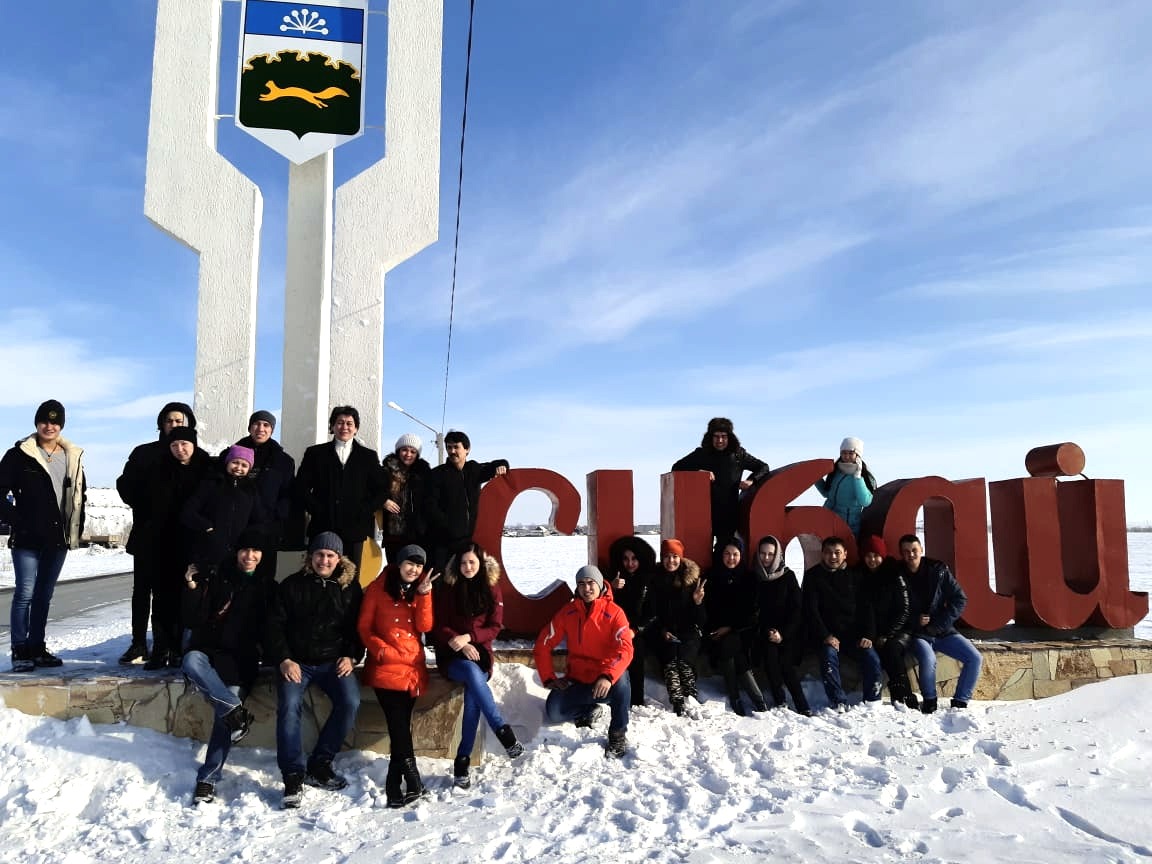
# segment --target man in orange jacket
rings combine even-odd
[[[595,565],[585,565],[576,573],[576,597],[559,611],[537,637],[534,650],[535,663],[542,682],[550,691],[544,709],[550,722],[574,720],[579,728],[593,725],[597,705],[607,703],[611,714],[606,755],[618,758],[625,754],[631,694],[627,669],[633,658],[632,632],[624,612],[606,593],[603,576]],[[567,641],[567,675],[560,677],[555,674],[552,651]]]

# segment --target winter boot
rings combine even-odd
[[[56,668],[63,666],[63,660],[47,651],[44,642],[38,645],[31,647],[30,656],[35,667],[40,668]]]
[[[471,779],[469,775],[470,755],[455,757],[453,764],[453,787],[464,790],[471,788]]]
[[[388,808],[402,808],[406,802],[402,787],[403,777],[398,759],[391,757],[389,763],[385,784],[386,802]]]
[[[345,788],[348,784],[345,778],[333,770],[330,761],[309,761],[305,781],[310,785],[331,791],[337,791]]]
[[[17,646],[13,645],[11,654],[12,662],[12,672],[17,673],[33,672],[35,669],[35,665],[26,646]]]
[[[677,661],[671,661],[664,668],[664,677],[670,703],[673,710],[677,715],[682,715],[684,711],[684,696],[679,665]]]
[[[768,707],[765,700],[762,692],[753,674],[750,670],[746,670],[738,675],[738,681],[748,695],[753,707],[753,711],[758,712],[768,711]]]
[[[282,799],[282,807],[285,809],[294,809],[300,806],[303,796],[304,775],[295,773],[284,775],[284,787]]]
[[[496,731],[496,737],[504,747],[509,758],[518,758],[524,751],[523,745],[517,741],[515,734],[510,725],[506,724]]]
[[[680,663],[680,672],[681,676],[683,693],[685,700],[693,699],[698,701],[697,678],[697,672],[695,666],[691,663],[681,660]]]
[[[956,709],[966,709],[968,706],[968,702],[969,701],[955,698],[952,698],[950,704],[951,708]]]
[[[919,709],[920,705],[918,698],[914,693],[909,692],[903,700],[903,704],[907,706],[910,709],[915,710]]]
[[[158,647],[154,644],[153,649],[149,657],[143,665],[144,670],[149,671],[157,671],[166,668],[168,665],[169,652],[164,648]]]
[[[932,714],[937,710],[938,704],[938,698],[924,698],[921,703],[920,709],[923,714]]]
[[[119,657],[118,662],[121,665],[131,665],[138,661],[147,661],[150,655],[146,643],[133,641],[125,652]]]
[[[587,712],[575,718],[574,722],[575,728],[590,728],[594,726],[599,719],[602,713],[601,706],[597,704],[593,704]]]
[[[198,781],[195,786],[193,798],[193,805],[211,803],[215,800],[214,791],[214,785],[208,782]]]
[[[236,743],[243,739],[249,733],[254,716],[242,705],[237,705],[220,719],[229,730],[231,743]]]
[[[742,701],[736,675],[734,661],[729,660],[722,663],[721,668],[726,692],[731,709],[739,716],[748,716]]]
[[[429,797],[430,793],[424,785],[418,769],[417,762],[415,756],[410,756],[401,760],[400,769],[405,782],[406,789],[403,796],[403,803],[406,805],[414,802],[421,798]]]
[[[609,730],[608,741],[605,750],[606,756],[612,758],[621,758],[625,755],[627,746],[626,731],[622,729],[620,730]]]

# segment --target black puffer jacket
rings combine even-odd
[[[335,661],[341,657],[350,657],[355,665],[362,659],[364,651],[358,632],[358,617],[363,594],[356,576],[356,567],[349,558],[342,557],[332,577],[322,579],[307,562],[304,568],[291,575],[278,585],[270,602],[265,632],[264,655],[269,662],[278,665],[286,658],[301,664],[314,665]]]
[[[437,466],[428,474],[425,512],[430,541],[435,545],[454,550],[470,540],[475,530],[481,486],[494,478],[498,467],[508,468],[509,464],[505,459],[482,463],[467,461],[460,470],[449,464]]]
[[[680,568],[674,573],[670,573],[662,568],[654,574],[650,588],[648,610],[645,614],[653,635],[657,637],[669,631],[682,642],[699,641],[708,620],[704,603],[696,605],[693,596],[700,579],[700,568],[693,560],[682,558]]]
[[[859,638],[859,626],[857,606],[857,595],[858,573],[849,567],[830,571],[821,563],[805,571],[802,590],[808,636],[817,644],[822,644],[829,635],[834,636],[843,644],[855,644]]]
[[[622,576],[625,580],[624,588],[620,589],[612,588],[613,599],[623,610],[633,630],[638,630],[643,624],[643,615],[652,581],[655,577],[657,566],[655,549],[641,537],[627,536],[618,539],[611,544],[609,551],[609,570],[604,574],[607,582],[613,583],[618,576]],[[623,568],[623,555],[630,549],[639,561],[639,569],[633,574],[628,574]]]
[[[244,574],[239,571],[234,561],[228,561],[219,571],[201,573],[196,576],[196,588],[185,588],[182,600],[182,612],[185,625],[190,631],[188,649],[205,653],[225,684],[250,687],[258,672],[259,646],[264,631],[266,604],[261,580],[254,574]]]
[[[908,591],[899,567],[893,559],[885,558],[874,572],[861,565],[858,587],[859,594],[857,600],[860,635],[880,645],[905,629],[909,615],[909,598]]]
[[[196,447],[188,465],[181,465],[166,448],[164,452],[141,479],[141,487],[137,492],[133,527],[125,550],[131,554],[159,555],[170,560],[181,559],[184,564],[191,560],[188,531],[183,522],[184,507],[215,467],[208,452]]]
[[[36,435],[32,435],[16,443],[0,460],[0,520],[12,525],[11,547],[21,549],[76,548],[83,533],[85,514],[86,481],[82,464],[83,450],[62,437],[57,440],[67,461],[62,501],[57,498],[48,466],[39,454]],[[15,499],[15,504],[8,500],[9,494]]]
[[[713,567],[706,574],[705,605],[707,616],[708,628],[711,632],[722,627],[729,627],[736,631],[750,630],[754,624],[754,608],[755,591],[754,576],[741,564],[733,569],[721,565]]]
[[[255,482],[248,477],[236,477],[216,471],[208,475],[185,504],[182,515],[182,522],[189,531],[191,559],[200,569],[210,569],[221,565],[235,549],[235,542],[245,530],[251,528],[265,535],[269,526]]]
[[[751,472],[750,479],[755,483],[767,476],[770,470],[768,465],[737,445],[720,451],[710,445],[699,447],[673,464],[671,471],[710,471],[714,477],[711,487],[711,508],[713,532],[716,537],[726,537],[736,533],[739,502],[740,485],[745,471]]]
[[[955,625],[966,607],[967,599],[964,591],[950,569],[944,562],[923,556],[918,571],[913,575],[901,564],[900,570],[909,591],[909,616],[906,626],[911,635],[935,637],[951,635],[957,632]],[[929,625],[920,628],[918,621],[921,614],[930,615]]]
[[[272,439],[257,445],[249,435],[237,441],[235,445],[253,449],[255,460],[248,475],[256,484],[264,512],[269,523],[269,533],[275,535],[274,540],[279,540],[292,509],[292,493],[296,469],[295,460],[285,452],[279,442]],[[228,450],[223,450],[219,456],[221,467],[225,462]]]

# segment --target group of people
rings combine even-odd
[[[473,541],[481,485],[508,470],[508,461],[469,462],[469,436],[454,430],[445,435],[447,463],[432,469],[422,457],[419,436],[404,434],[384,459],[355,439],[360,415],[351,405],[332,409],[329,440],[306,449],[299,468],[273,437],[276,417],[266,410],[252,413],[246,435],[214,458],[198,446],[195,417],[189,405],[172,401],[157,416],[158,438],[134,448],[116,485],[134,515],[128,550],[133,554],[132,639],[120,662],[178,668],[211,705],[216,717],[193,799],[210,802],[231,745],[246,735],[254,718],[243,705],[263,662],[277,670],[277,751],[285,807],[298,807],[305,784],[331,790],[347,785],[331,763],[354,725],[362,682],[373,688],[388,725],[391,751],[386,787],[387,805],[401,807],[427,794],[415,760],[410,724],[415,701],[429,686],[424,644],[432,646],[439,673],[464,687],[461,739],[453,765],[454,785],[465,788],[481,714],[511,758],[524,752],[488,686],[494,667],[493,643],[504,626],[499,563]],[[773,704],[811,714],[797,670],[806,648],[815,649],[830,707],[847,705],[840,670],[843,655],[860,663],[865,701],[879,700],[884,672],[893,702],[935,711],[935,652],[958,658],[964,668],[951,705],[962,709],[971,697],[980,669],[980,654],[955,628],[966,598],[945,564],[925,557],[918,537],[901,538],[899,561],[888,557],[880,537],[861,537],[862,565],[849,568],[844,540],[824,539],[821,563],[805,572],[802,586],[785,563],[784,545],[774,536],[763,537],[751,553],[736,532],[738,495],[768,475],[768,466],[745,452],[726,418],[713,418],[699,448],[672,467],[711,474],[715,555],[707,571],[686,557],[682,542],[669,537],[657,551],[641,537],[622,537],[611,545],[608,578],[593,564],[578,570],[575,595],[538,635],[534,653],[550,720],[592,727],[602,704],[610,707],[606,754],[624,755],[630,708],[644,703],[646,661],[658,663],[673,712],[692,715],[698,706],[698,663],[703,657],[722,676],[731,708],[741,714],[769,707],[755,673],[761,672]],[[44,644],[47,610],[67,549],[76,547],[83,532],[85,483],[80,449],[61,437],[65,407],[50,399],[35,412],[36,430],[0,459],[0,518],[11,523],[17,585],[12,604],[13,671],[61,665]],[[854,531],[875,487],[859,439],[847,438],[833,471],[817,486]],[[315,683],[334,706],[310,755],[302,753],[301,722],[304,693]],[[357,575],[363,542],[373,535],[379,509],[388,564],[363,592]],[[303,567],[278,583],[274,577],[277,551],[306,549]],[[906,673],[909,656],[917,664],[922,702],[914,696]],[[557,672],[553,651],[567,647],[565,673]]]

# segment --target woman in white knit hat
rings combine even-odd
[[[432,467],[421,457],[422,441],[418,435],[407,433],[397,439],[393,453],[386,455],[382,461],[387,488],[387,498],[383,507],[383,546],[388,563],[396,564],[395,555],[404,546],[415,544],[426,548],[423,512],[425,480]]]
[[[871,504],[876,485],[875,480],[863,459],[863,443],[859,438],[847,437],[841,442],[839,458],[833,470],[824,478],[815,484],[816,489],[826,498],[824,506],[839,515],[848,525],[854,537],[859,534],[862,510]]]

